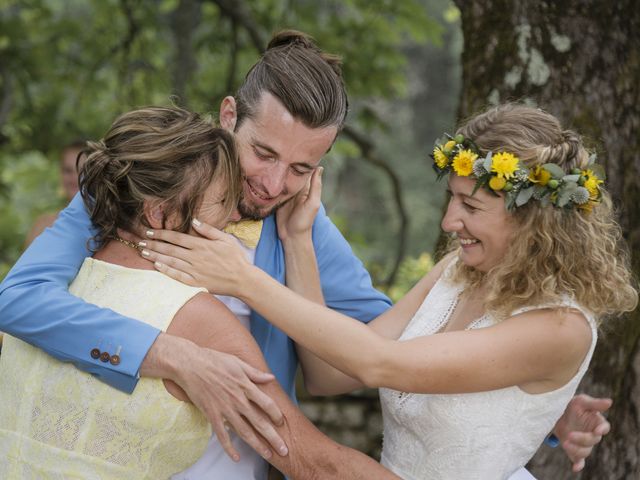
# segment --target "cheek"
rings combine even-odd
[[[259,158],[257,158],[252,150],[242,150],[240,156],[240,163],[242,174],[246,177],[256,176],[260,174],[263,163]]]
[[[296,194],[300,191],[306,186],[308,179],[308,175],[297,176],[290,172],[286,181],[287,192],[292,195]]]

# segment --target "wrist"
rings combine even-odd
[[[303,231],[288,233],[282,237],[280,239],[284,247],[291,246],[295,246],[301,244],[303,245],[308,243],[312,243],[312,229],[310,228]]]
[[[140,376],[169,379],[181,384],[181,365],[189,365],[188,357],[196,345],[192,342],[186,339],[165,333],[161,332],[153,343],[141,365],[140,372]]]
[[[266,283],[274,279],[254,265],[248,264],[243,270],[240,283],[236,287],[236,291],[231,295],[241,300],[252,308],[254,308],[254,301],[259,299],[261,297],[254,298],[254,292],[261,292]],[[267,277],[267,281],[263,277]]]
[[[286,254],[299,254],[303,255],[314,249],[312,237],[309,230],[309,234],[298,234],[287,237],[285,240],[281,240],[285,253]]]

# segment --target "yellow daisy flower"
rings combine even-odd
[[[489,186],[492,190],[497,191],[501,190],[505,187],[506,183],[506,179],[497,176],[493,176],[489,181]]]
[[[473,172],[473,165],[478,156],[470,150],[462,150],[453,158],[452,166],[454,170],[457,175],[465,177],[471,175]]]
[[[528,177],[531,182],[540,184],[542,186],[546,186],[551,178],[551,174],[547,170],[543,168],[539,165],[536,165],[533,170],[531,170]]]
[[[433,155],[436,165],[441,169],[445,168],[448,164],[449,160],[440,147],[435,147],[433,151]]]
[[[603,183],[603,181],[594,176],[590,176],[592,177],[588,177],[585,181],[584,186],[589,192],[591,197],[593,197],[597,196],[599,192],[599,188],[598,185],[602,183]]]
[[[599,185],[604,182],[598,178],[592,170],[588,169],[582,172],[582,174],[585,178],[584,186],[589,192],[592,197],[598,196],[599,190]]]
[[[511,153],[503,152],[495,154],[492,158],[492,166],[491,171],[495,172],[501,177],[508,179],[512,178],[514,174],[518,169],[519,159]]]

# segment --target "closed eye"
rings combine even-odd
[[[309,168],[295,167],[291,167],[291,169],[294,175],[298,176],[302,176],[311,172],[313,170],[307,169]]]
[[[273,155],[270,153],[262,151],[258,149],[254,148],[254,152],[257,157],[262,160],[268,161],[273,159]]]

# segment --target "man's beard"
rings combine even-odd
[[[288,202],[292,200],[295,196],[277,204],[269,209],[264,211],[254,206],[249,204],[243,196],[239,202],[238,207],[238,211],[243,219],[255,220],[256,221],[262,220],[267,217],[274,213],[281,207]]]
[[[267,217],[276,211],[283,203],[278,204],[267,210],[262,210],[259,208],[249,204],[243,197],[238,204],[238,211],[243,219],[257,220],[255,221],[261,220]]]

